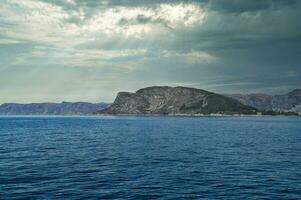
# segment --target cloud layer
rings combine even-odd
[[[143,86],[156,85],[183,85],[202,88],[219,92],[282,92],[300,86],[301,81],[301,43],[300,0],[269,0],[263,1],[231,0],[205,0],[201,1],[161,0],[150,1],[142,0],[125,1],[119,0],[96,1],[92,0],[5,0],[0,6],[0,102],[63,101],[113,101],[116,91],[125,90],[135,90]],[[33,93],[30,97],[26,93]]]

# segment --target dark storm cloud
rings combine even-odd
[[[271,9],[278,9],[285,6],[293,6],[295,5],[300,1],[296,0],[246,0],[208,0],[207,3],[209,4],[209,8],[219,11],[230,12],[237,13],[242,12],[246,12],[259,11]]]
[[[153,6],[164,3],[165,4],[189,3],[199,4],[205,7],[218,11],[235,12],[256,11],[269,9],[274,8],[280,8],[283,6],[292,6],[298,3],[300,0],[106,0],[102,1],[88,0],[73,0],[79,5],[84,5],[88,7],[107,6]],[[65,1],[61,0],[47,0],[56,3],[64,4]]]

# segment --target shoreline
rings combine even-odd
[[[220,114],[211,114],[207,115],[203,114],[191,114],[193,115],[187,114],[170,114],[166,115],[158,114],[98,114],[92,115],[94,114],[88,115],[1,115],[0,113],[0,118],[5,118],[5,117],[9,118],[18,117],[31,118],[29,117],[38,118],[43,118],[47,117],[52,118],[66,118],[71,117],[69,118],[78,117],[85,117],[89,118],[98,117],[138,117],[136,118],[143,117],[179,117],[192,118],[213,117],[263,117],[301,117],[301,115],[256,115],[236,114],[232,115]]]

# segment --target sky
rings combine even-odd
[[[188,1],[178,0],[22,0],[0,0],[0,103],[11,102],[23,103],[36,102],[59,102],[63,101],[112,102],[119,91],[135,91],[139,88],[156,85],[181,86],[194,87],[220,93],[246,93],[263,92],[271,94],[284,93],[301,86],[301,0],[192,0]]]

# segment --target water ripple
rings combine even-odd
[[[260,118],[252,117],[211,117],[207,118],[155,117],[138,118],[132,117],[0,117],[0,199],[167,199],[301,199],[301,119],[292,117],[264,117]]]

